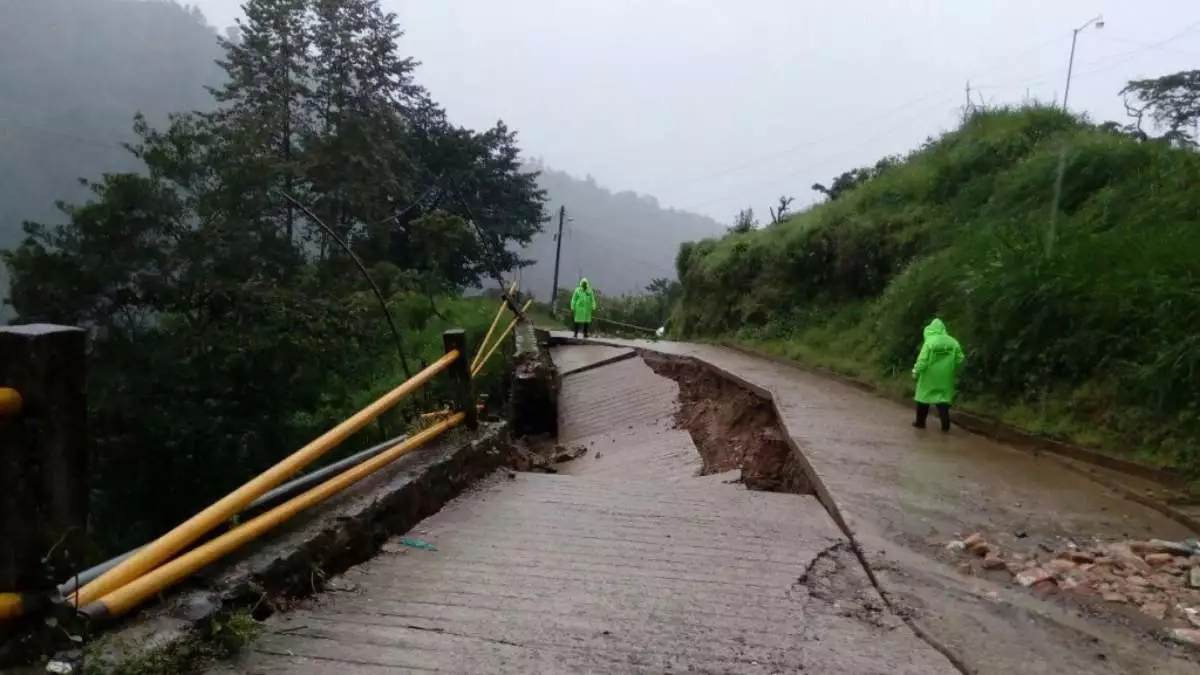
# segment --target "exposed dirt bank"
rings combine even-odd
[[[784,433],[770,401],[692,361],[647,354],[643,359],[657,374],[674,380],[679,386],[680,407],[675,419],[677,427],[689,432],[703,460],[703,475],[741,469],[743,482],[748,489],[799,494],[814,494],[813,485],[802,464],[786,441]]]

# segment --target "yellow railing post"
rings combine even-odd
[[[395,446],[225,533],[183,555],[112,591],[83,607],[81,612],[89,618],[111,618],[121,615],[164,590],[247,543],[254,540],[303,511],[316,505],[375,472],[463,421],[464,417],[460,412],[451,417]]]
[[[140,550],[134,555],[76,592],[70,599],[72,605],[85,606],[117,590],[153,570],[202,536],[241,511],[256,499],[325,454],[352,434],[361,429],[464,355],[457,352],[451,352],[315,440]]]

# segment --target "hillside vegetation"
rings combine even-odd
[[[976,112],[958,129],[930,142],[846,193],[774,226],[683,245],[676,262],[683,289],[671,320],[674,333],[734,340],[863,378],[896,392],[912,390],[909,371],[920,344],[922,327],[935,315],[943,318],[968,353],[960,400],[964,406],[1040,432],[1160,464],[1196,470],[1200,465],[1198,399],[1200,392],[1200,154],[1168,140],[1141,140],[1111,124],[1099,127],[1055,109],[1035,106]]]

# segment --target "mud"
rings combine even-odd
[[[742,481],[748,489],[797,494],[816,494],[802,462],[790,446],[771,401],[696,362],[644,353],[643,360],[658,374],[678,383],[680,406],[675,419],[676,428],[688,431],[703,461],[702,476],[740,469]]]
[[[558,473],[557,465],[579,459],[588,453],[588,448],[580,445],[561,445],[548,435],[543,434],[517,440],[508,459],[508,466],[515,471],[546,473]]]

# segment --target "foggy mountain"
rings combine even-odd
[[[98,179],[103,173],[136,170],[140,164],[120,144],[133,140],[133,116],[141,111],[153,126],[165,124],[169,113],[209,109],[214,103],[205,87],[219,83],[224,74],[215,62],[222,54],[214,30],[199,11],[165,0],[3,0],[0,11],[0,250],[18,243],[23,220],[57,223],[64,219],[55,206],[56,201],[80,203],[89,197],[79,178]],[[554,261],[554,236],[558,207],[566,204],[570,219],[564,241],[561,285],[572,285],[580,272],[591,276],[603,293],[639,291],[654,277],[673,277],[673,258],[680,242],[723,230],[716,222],[698,215],[661,209],[653,198],[627,192],[611,193],[590,179],[578,180],[562,172],[546,169],[540,184],[549,194],[548,214],[554,218],[524,255],[538,262],[523,272],[523,287],[544,298],[549,295]],[[6,271],[0,264],[0,292],[7,293]]]
[[[211,107],[211,98],[203,85],[216,83],[223,74],[214,61],[221,54],[213,31],[198,12],[170,2],[115,0],[6,0],[0,3],[0,249],[18,242],[23,220],[62,221],[55,201],[80,202],[88,197],[78,178],[98,179],[102,173],[135,170],[139,163],[120,145],[133,139],[133,115],[141,111],[153,125],[165,122],[169,113]],[[6,269],[0,264],[0,292],[7,293]]]
[[[654,197],[626,191],[614,193],[599,185],[589,176],[582,180],[534,161],[528,168],[541,172],[539,183],[548,193],[547,214],[549,219],[544,230],[525,251],[524,255],[537,263],[521,271],[521,287],[539,298],[548,299],[552,286],[557,229],[560,207],[567,207],[561,258],[559,287],[572,287],[580,276],[586,276],[601,293],[618,294],[642,291],[653,278],[675,278],[674,261],[681,242],[723,233],[725,228],[707,216],[662,208]]]

